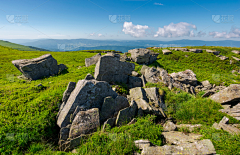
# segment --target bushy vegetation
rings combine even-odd
[[[53,52],[21,51],[6,47],[0,46],[0,99],[0,154],[69,154],[63,152],[57,151],[57,144],[59,128],[56,124],[56,117],[58,110],[58,105],[61,101],[62,95],[70,81],[75,82],[84,78],[89,73],[93,75],[95,66],[84,67],[84,59],[97,54],[94,53],[78,51],[72,52]],[[219,122],[225,114],[217,111],[222,108],[221,105],[208,99],[201,98],[202,91],[195,97],[182,91],[177,89],[169,90],[161,84],[154,84],[148,83],[146,87],[159,87],[165,94],[165,102],[168,108],[166,113],[169,117],[173,117],[178,123],[182,123],[203,124],[204,126],[199,132],[206,138],[211,139],[218,153],[223,154],[239,154],[239,136],[231,136],[224,132],[210,128],[214,122]],[[82,145],[76,149],[81,154],[128,154],[139,150],[133,145],[133,141],[139,139],[148,139],[153,143],[157,145],[163,145],[161,134],[162,129],[161,125],[154,123],[155,116],[148,116],[143,118],[139,118],[135,124],[112,128],[107,127],[103,133],[100,129],[87,139],[82,140]],[[171,55],[163,55],[161,51],[154,50],[160,53],[159,59],[150,66],[159,66],[167,70],[169,73],[182,71],[188,69],[193,70],[199,81],[208,80],[213,84],[219,84],[223,82],[227,85],[233,83],[239,83],[239,76],[232,75],[231,70],[237,70],[239,66],[239,62],[234,61],[232,65],[229,64],[229,60],[222,61],[211,54],[205,52],[200,54],[179,52],[175,52]],[[34,58],[49,53],[60,63],[65,64],[68,68],[67,72],[62,73],[58,75],[34,81],[28,81],[17,78],[21,74],[11,62],[13,60]],[[240,57],[231,53],[232,49],[220,47],[211,47],[221,51],[223,55]],[[124,93],[128,93],[127,89],[124,85],[120,85],[119,90]],[[141,65],[136,64],[135,70],[140,74]],[[231,124],[240,122],[229,116]],[[216,133],[220,133],[217,140],[212,136]],[[41,83],[44,87],[36,87]],[[218,78],[214,79],[215,74]],[[201,48],[209,48],[207,47],[198,47]]]

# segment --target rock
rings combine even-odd
[[[88,73],[85,78],[85,80],[91,80],[95,78],[89,73]]]
[[[59,141],[61,144],[61,141],[65,141],[69,138],[69,134],[71,125],[69,125],[60,129],[60,136]]]
[[[128,84],[129,82],[128,86],[130,89],[133,88],[138,87],[142,87],[143,86],[142,83],[142,79],[138,77],[130,76],[129,75],[129,79],[128,82],[129,80]]]
[[[74,138],[80,136],[82,134],[87,134],[95,132],[100,125],[99,115],[99,111],[98,108],[94,108],[86,111],[81,111],[78,113],[77,114],[73,121],[72,125],[71,126],[69,136],[70,138]]]
[[[175,48],[176,51],[180,51],[187,52],[189,50],[186,48]]]
[[[154,62],[157,58],[157,57],[159,54],[152,51],[148,49],[145,49],[142,48],[138,49],[133,49],[128,51],[129,54],[130,52],[132,60],[137,63],[140,64],[150,64]]]
[[[113,91],[111,87],[108,83],[103,81],[89,80],[79,80],[75,88],[72,92],[65,105],[60,113],[58,118],[57,123],[60,128],[67,126],[70,123],[70,119],[71,113],[72,115],[76,108],[78,106],[84,109],[88,109],[97,108],[101,109],[101,107],[105,97],[110,96],[114,98],[118,97],[117,96],[117,93]]]
[[[101,81],[113,82],[126,83],[128,82],[128,75],[132,75],[131,74],[135,67],[136,66],[132,63],[125,62],[119,61],[119,57],[115,56],[107,55],[102,56],[97,63],[95,68],[95,72],[94,76],[96,80]]]
[[[145,87],[146,83],[147,83],[145,78],[143,74],[141,77],[143,87]]]
[[[226,124],[220,123],[218,124],[219,126],[220,127],[224,130],[230,133],[231,134],[235,134],[239,135],[240,134],[240,130],[237,128]]]
[[[202,53],[202,49],[189,49],[190,52],[197,53]]]
[[[219,127],[218,123],[215,122],[212,126],[214,128],[218,130],[222,129],[220,128],[222,127]]]
[[[125,97],[121,96],[117,96],[116,99],[114,99],[110,96],[105,98],[101,109],[100,116],[100,121],[101,123],[108,119],[109,118],[113,117],[116,112],[118,113],[121,109],[123,109],[127,107],[129,107],[129,105],[128,101]]]
[[[191,86],[190,89],[191,94],[196,95],[196,94],[195,90],[193,86]]]
[[[210,95],[210,99],[211,99],[221,104],[226,104],[236,102],[240,100],[240,84],[231,84],[230,86],[226,88],[211,96]]]
[[[85,137],[85,135],[81,135],[81,136],[71,139],[63,144],[59,146],[60,151],[65,151],[66,152],[70,151],[76,147],[77,146],[81,144],[81,139]]]
[[[194,72],[190,70],[186,70],[182,72],[174,73],[170,74],[171,77],[176,81],[178,81],[185,84],[189,84],[195,86],[197,85],[196,73],[195,75]]]
[[[101,56],[101,54],[99,53],[94,56],[90,58],[86,58],[85,61],[85,66],[88,67],[94,64],[96,64]]]
[[[204,81],[202,81],[201,84],[205,87],[212,87],[212,86],[208,80]]]
[[[203,99],[204,97],[208,97],[216,93],[213,91],[207,91],[206,93],[202,95]]]
[[[68,68],[64,65],[63,64],[57,65],[57,60],[54,59],[51,54],[46,54],[37,58],[31,59],[27,59],[13,60],[12,63],[25,77],[31,80],[36,80],[45,77],[53,76],[56,75],[61,72],[65,69],[67,69]]]
[[[177,127],[173,122],[169,121],[167,121],[163,126],[163,131],[165,132],[174,131],[178,128]]]
[[[229,122],[229,117],[228,119],[225,115],[219,123],[226,124],[230,123]]]
[[[187,135],[181,132],[175,131],[172,131],[168,132],[162,132],[162,134],[166,140],[166,143],[169,144],[178,145],[184,143],[193,143],[200,139],[202,136],[202,135],[191,133],[188,134],[190,135]]]
[[[132,76],[137,77],[140,75],[135,71],[132,71]]]
[[[144,115],[144,113],[141,107],[140,109],[139,107],[137,116],[139,117],[143,117]]]
[[[164,55],[172,54],[172,52],[171,51],[167,49],[163,49],[162,51]]]
[[[120,61],[124,61],[123,62],[127,61],[131,61],[131,60],[126,54],[125,52],[124,55],[123,54],[120,58]]]
[[[236,57],[233,56],[231,57],[237,61],[240,61],[240,59]]]
[[[164,97],[164,92],[158,88],[154,87],[150,88],[146,88],[144,89],[146,93],[147,97],[149,100],[149,102],[152,102],[156,104],[154,105],[159,105],[159,107],[163,108],[161,109],[166,109],[165,103],[164,103],[163,99]],[[163,94],[159,94],[160,91],[162,92],[163,92]]]
[[[129,125],[133,124],[137,122],[137,120],[138,119],[134,118],[131,120],[132,121],[127,124]]]
[[[147,67],[143,66],[141,70],[142,76],[143,74],[147,82],[154,83],[161,82],[160,78],[159,80],[160,72],[160,71],[153,67],[149,68],[151,67]]]
[[[231,51],[236,54],[240,54],[240,51],[236,50]]]
[[[184,143],[177,146],[175,145],[154,146],[147,147],[143,147],[143,149],[141,153],[141,155],[158,155],[162,154],[167,155],[174,154],[206,154],[204,155],[216,154],[216,152],[214,146],[210,140],[208,139],[203,139],[205,140],[198,141],[194,143]]]
[[[66,90],[64,91],[63,95],[62,102],[59,106],[59,111],[57,117],[57,119],[59,115],[66,103],[72,92],[75,88],[76,84],[75,82],[69,82],[69,83]]]
[[[119,112],[116,119],[116,125],[118,126],[122,125],[131,121],[137,113],[138,106],[137,105],[135,101],[133,100],[132,99],[130,107],[125,108],[119,111]]]
[[[206,52],[211,53],[215,55],[219,55],[220,53],[220,51],[215,51],[207,49],[206,48]]]
[[[216,56],[218,57],[222,60],[225,60],[230,59],[228,57],[221,55]]]
[[[195,125],[191,124],[179,124],[181,125],[176,125],[178,129],[182,128],[186,128],[187,129],[191,132],[192,132],[196,129],[200,129],[202,125],[200,124],[193,124]]]
[[[115,125],[116,119],[116,117],[112,118],[110,118],[105,121],[103,126],[102,131],[104,131],[106,127],[107,123],[108,124],[112,127],[116,126]]]
[[[145,140],[141,139],[142,140],[138,140],[134,141],[136,147],[140,148],[138,149],[143,149],[144,147],[148,147],[152,145],[150,141],[149,140]]]

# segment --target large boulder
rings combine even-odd
[[[142,79],[138,77],[130,76],[129,75],[128,86],[129,88],[140,87],[142,87],[143,86],[142,81]]]
[[[100,125],[99,114],[99,110],[98,108],[94,108],[86,111],[82,111],[78,112],[73,121],[70,130],[69,137],[71,138],[75,138],[81,135],[82,134],[88,134],[97,131],[97,129]]]
[[[163,49],[162,51],[164,56],[165,55],[172,54],[172,52],[171,51],[167,49]]]
[[[133,49],[128,51],[129,54],[130,52],[132,60],[137,63],[140,64],[150,64],[154,62],[157,58],[157,57],[159,54],[152,51],[148,49],[145,49],[142,48],[138,49]]]
[[[60,113],[58,118],[57,123],[60,128],[67,126],[70,122],[70,117],[74,112],[78,105],[81,109],[87,109],[97,108],[101,109],[103,102],[105,97],[110,96],[114,98],[118,97],[117,96],[117,92],[113,91],[111,87],[108,83],[104,81],[90,80],[79,80],[75,88],[72,92],[65,105]]]
[[[143,74],[147,82],[154,83],[161,82],[160,78],[159,80],[160,72],[160,71],[153,67],[149,67],[144,65],[143,66],[141,70],[142,76]]]
[[[101,54],[99,53],[94,56],[90,58],[86,58],[85,61],[85,66],[88,67],[94,64],[96,64],[101,56]]]
[[[240,51],[236,50],[231,51],[236,54],[240,54]]]
[[[171,77],[176,81],[178,81],[185,84],[189,84],[195,86],[197,85],[197,81],[196,74],[194,74],[194,72],[190,70],[186,70],[181,72],[175,73],[170,74]]]
[[[51,54],[46,54],[37,58],[31,59],[27,59],[13,60],[12,63],[25,77],[31,80],[36,80],[45,77],[56,75],[65,69],[67,69],[68,68],[64,65],[63,64],[57,65],[57,60],[54,59]]]
[[[113,82],[126,83],[128,82],[128,76],[131,75],[132,71],[134,70],[135,66],[133,63],[123,62],[119,60],[121,58],[115,55],[105,54],[107,55],[102,56],[97,63],[95,68],[95,72],[94,76],[96,80],[101,81]]]
[[[226,88],[211,96],[210,95],[210,99],[211,99],[221,104],[229,104],[237,102],[237,104],[240,100],[240,84],[231,84],[230,86]]]

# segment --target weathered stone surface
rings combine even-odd
[[[138,72],[134,71],[132,71],[132,76],[137,77],[139,76]]]
[[[212,126],[214,128],[218,130],[220,130],[222,128],[218,125],[219,124],[215,122]]]
[[[59,141],[63,141],[61,140],[65,141],[69,138],[69,134],[71,126],[72,125],[69,125],[60,129],[60,136]]]
[[[225,115],[219,123],[226,124],[230,123],[229,122],[229,117],[228,119]]]
[[[85,80],[91,80],[95,78],[89,73],[88,73],[85,78]]]
[[[150,147],[151,146],[151,142],[149,140],[145,140],[141,139],[142,140],[138,140],[134,141],[136,147],[140,148],[138,149],[143,149],[145,147]]]
[[[231,134],[238,134],[236,135],[240,134],[240,130],[237,128],[226,124],[220,123],[218,124],[219,126],[220,127],[224,130],[230,133]]]
[[[97,63],[95,68],[95,72],[94,76],[96,80],[101,81],[113,82],[126,83],[128,82],[128,75],[132,75],[131,74],[135,67],[136,66],[132,63],[125,62],[119,61],[119,57],[117,57],[109,55],[105,55],[101,57]]]
[[[153,102],[154,103],[163,109],[166,109],[166,106],[163,100],[164,94],[164,93],[161,89],[161,92],[163,92],[163,94],[159,94],[159,90],[160,92],[159,88],[153,87],[151,88],[146,88],[144,89],[146,93],[147,97],[149,100],[149,102]]]
[[[76,108],[78,106],[84,109],[88,109],[97,108],[101,109],[101,107],[105,97],[110,96],[114,98],[118,97],[117,96],[117,93],[113,91],[111,87],[108,83],[103,81],[89,80],[79,80],[75,88],[68,99],[66,104],[63,108],[59,115],[57,122],[58,126],[62,128],[66,126],[70,123],[70,119],[71,113],[72,115]]]
[[[195,125],[191,124],[179,124],[181,125],[176,125],[178,129],[182,128],[186,128],[187,129],[191,132],[195,130],[196,129],[200,129],[202,125],[200,124],[193,124]]]
[[[70,129],[69,137],[72,138],[80,136],[82,134],[88,134],[96,131],[99,126],[100,126],[99,114],[99,110],[98,108],[94,108],[86,111],[80,111],[76,116],[74,119]]]
[[[173,122],[169,121],[168,120],[165,124],[164,122],[163,129],[164,132],[174,131],[178,128],[177,127]]]
[[[166,140],[166,143],[169,144],[178,145],[180,144],[189,142],[190,143],[196,142],[196,140],[199,140],[202,136],[202,135],[191,133],[188,134],[190,135],[187,135],[181,132],[175,131],[171,131],[169,132],[162,132],[162,134]]]
[[[86,58],[85,61],[85,66],[88,67],[94,64],[96,64],[101,56],[101,54],[99,53],[94,56],[90,58]]]
[[[237,61],[240,61],[240,59],[236,57],[233,56],[231,57]]]
[[[236,54],[240,54],[240,51],[236,50],[231,51]]]
[[[197,81],[196,74],[194,74],[194,72],[190,70],[186,70],[182,72],[174,73],[170,74],[171,77],[176,81],[178,81],[185,84],[189,84],[195,86],[197,85]]]
[[[165,49],[163,50],[162,51],[164,55],[172,54],[173,53],[169,50],[167,49]]]
[[[212,86],[208,80],[204,81],[201,82],[204,87],[212,87]]]
[[[226,60],[230,58],[225,56],[221,55],[216,56],[218,57],[222,60]]]
[[[143,66],[141,70],[142,76],[143,74],[147,82],[154,83],[161,82],[160,78],[159,80],[160,72],[160,71],[153,67],[149,68],[151,67]]]
[[[125,97],[121,96],[117,96],[116,99],[114,99],[110,96],[105,98],[101,109],[100,116],[100,122],[103,122],[109,118],[113,117],[116,112],[118,113],[121,109],[123,109],[127,107],[129,107],[129,105],[128,101]]]
[[[85,137],[85,135],[81,135],[81,136],[71,139],[70,140],[65,142],[64,144],[60,145],[59,149],[61,150],[59,151],[65,151],[66,152],[70,151],[76,147],[77,146],[81,144],[81,139]]]
[[[130,107],[128,107],[119,111],[119,112],[116,119],[116,124],[117,126],[122,125],[125,123],[127,123],[131,121],[134,117],[135,115],[136,117],[138,107],[135,101],[132,99]]]
[[[112,127],[116,126],[115,125],[116,119],[116,117],[112,118],[110,118],[105,121],[103,126],[102,131],[104,131],[106,127],[107,123],[108,124]]]
[[[130,76],[129,75],[129,79],[128,82],[129,80],[128,85],[129,88],[142,87],[142,79],[138,77]]]
[[[127,124],[129,125],[133,124],[137,122],[137,120],[138,119],[134,118]]]
[[[61,64],[62,65],[57,65],[57,60],[54,59],[51,54],[46,54],[37,58],[31,59],[27,59],[13,60],[12,63],[25,77],[31,80],[36,80],[45,77],[56,75],[60,72],[67,68],[65,65]]]
[[[189,49],[190,52],[197,53],[202,53],[202,49]]]
[[[186,48],[175,48],[176,51],[180,51],[187,52],[189,50]]]
[[[220,53],[220,51],[217,51],[206,49],[206,52],[211,53],[215,55],[219,55]]]
[[[232,102],[236,102],[240,100],[240,84],[231,84],[230,86],[226,88],[211,96],[210,95],[210,99],[211,99],[219,103],[224,104],[230,103]]]
[[[141,78],[143,87],[145,87],[146,83],[147,83],[145,78],[144,75],[140,75],[142,76],[139,78]]]
[[[207,91],[206,93],[202,95],[203,99],[204,97],[208,97],[216,93],[213,91]]]
[[[145,49],[141,48],[139,49],[133,49],[128,51],[128,53],[131,53],[131,57],[133,61],[139,64],[150,64],[156,60],[158,55],[159,55],[158,53],[154,53],[154,52],[148,49]]]

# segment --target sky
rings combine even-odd
[[[76,39],[80,38],[91,39],[106,40],[110,39],[115,40],[160,40],[165,41],[185,39],[196,40],[236,40],[240,41],[240,0],[2,0],[0,3],[0,39]]]

